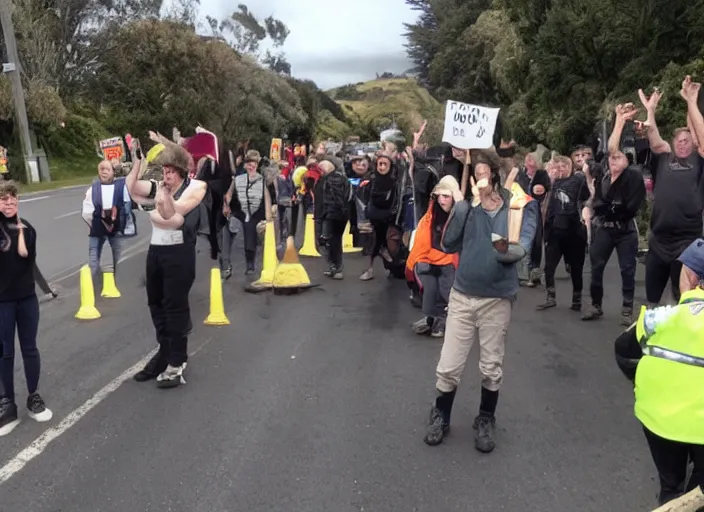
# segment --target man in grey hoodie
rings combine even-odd
[[[512,309],[519,287],[516,265],[530,250],[537,227],[539,204],[529,199],[523,210],[518,243],[509,243],[509,213],[514,214],[510,207],[511,192],[501,187],[499,174],[486,163],[477,163],[472,181],[473,203],[468,203],[459,192],[444,231],[442,246],[447,253],[460,252],[460,259],[453,287],[450,294],[444,342],[437,370],[437,397],[431,410],[429,426],[424,441],[430,445],[438,445],[449,431],[451,412],[458,384],[472,346],[476,340],[480,346],[479,368],[482,375],[481,400],[479,414],[474,421],[476,449],[487,454],[494,449],[495,412],[502,375],[504,344]]]

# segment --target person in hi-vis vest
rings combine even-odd
[[[618,337],[615,343],[615,354],[618,365],[624,374],[635,383],[635,415],[642,424],[659,477],[660,485],[659,501],[661,505],[704,483],[704,239],[698,239],[691,243],[678,258],[683,265],[680,277],[681,298],[678,305],[647,309],[643,306],[637,321]],[[694,465],[690,478],[686,481],[688,465],[691,461]]]

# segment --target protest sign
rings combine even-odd
[[[447,142],[460,149],[485,149],[493,146],[493,137],[500,108],[485,107],[453,101],[448,101],[446,107],[443,138],[443,142]]]
[[[99,143],[100,149],[105,160],[111,161],[115,160],[122,161],[125,154],[125,150],[122,137],[115,137],[102,140]]]

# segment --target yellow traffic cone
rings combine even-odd
[[[208,316],[203,323],[206,325],[228,325],[231,323],[225,315],[224,306],[221,273],[218,268],[213,268],[211,271],[210,298],[210,311]]]
[[[353,237],[351,233],[351,226],[349,222],[348,222],[345,229],[343,236],[343,253],[357,253],[362,251],[362,248],[354,246],[354,242]]]
[[[288,236],[286,243],[286,250],[283,259],[278,265],[274,274],[273,283],[274,293],[278,295],[282,294],[291,295],[318,285],[312,285],[306,270],[300,262],[296,249],[293,236]]]
[[[84,265],[80,271],[80,296],[81,304],[79,309],[75,316],[75,318],[82,320],[91,320],[100,318],[101,315],[95,306],[95,298],[91,270],[88,265]]]
[[[263,291],[271,289],[273,285],[274,274],[278,263],[276,252],[276,238],[274,221],[267,221],[266,224],[263,251],[263,266],[259,279],[249,284],[245,288],[246,291],[255,292]]]
[[[121,294],[119,290],[116,286],[114,272],[103,272],[103,287],[102,291],[101,296],[105,298],[120,298]]]
[[[312,257],[321,257],[321,256],[317,249],[316,245],[315,226],[313,214],[307,214],[305,221],[304,242],[299,253],[301,256]]]

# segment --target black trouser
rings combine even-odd
[[[187,337],[192,327],[190,316],[189,293],[195,279],[195,243],[169,246],[150,246],[147,254],[146,271],[146,285],[148,302],[160,349],[160,355],[172,366],[180,366],[187,361]]]
[[[28,391],[31,395],[37,390],[41,368],[40,357],[36,342],[39,320],[39,304],[36,294],[19,300],[0,302],[0,376],[4,390],[2,396],[14,400],[15,396],[14,379],[15,337],[15,330],[17,331]]]
[[[546,288],[554,292],[555,284],[555,272],[560,260],[564,257],[566,265],[570,266],[571,279],[574,293],[581,293],[583,288],[583,268],[586,255],[586,241],[579,231],[575,233],[557,232],[550,233],[547,238],[545,244],[545,278]]]
[[[644,427],[644,431],[654,463],[658,472],[660,487],[659,501],[661,505],[670,501],[704,483],[704,446],[684,443],[668,440],[658,436]],[[685,483],[689,461],[695,465],[686,488]]]
[[[636,265],[639,239],[638,234],[633,227],[631,222],[627,230],[615,228],[599,227],[593,234],[590,250],[591,274],[591,284],[590,289],[592,304],[601,307],[603,298],[603,281],[604,271],[614,249],[617,254],[622,282],[622,298],[624,307],[632,308],[634,298]]]
[[[255,261],[257,248],[259,241],[259,236],[257,230],[257,224],[266,218],[264,209],[261,208],[251,216],[249,220],[245,222],[244,217],[241,217],[244,246],[245,259],[248,264],[253,266]]]
[[[370,220],[373,227],[374,235],[374,244],[370,257],[371,255],[372,264],[375,257],[379,255],[382,248],[386,247],[387,241],[387,235],[391,220],[389,219],[382,220]]]
[[[327,248],[327,258],[330,265],[338,271],[342,269],[343,245],[343,237],[347,222],[346,220],[324,220],[322,226],[322,238]]]
[[[647,301],[652,304],[659,303],[669,280],[671,281],[672,291],[674,297],[677,302],[680,298],[679,280],[682,264],[675,258],[671,259],[667,259],[660,255],[651,247],[646,256],[646,271],[645,280]]]

